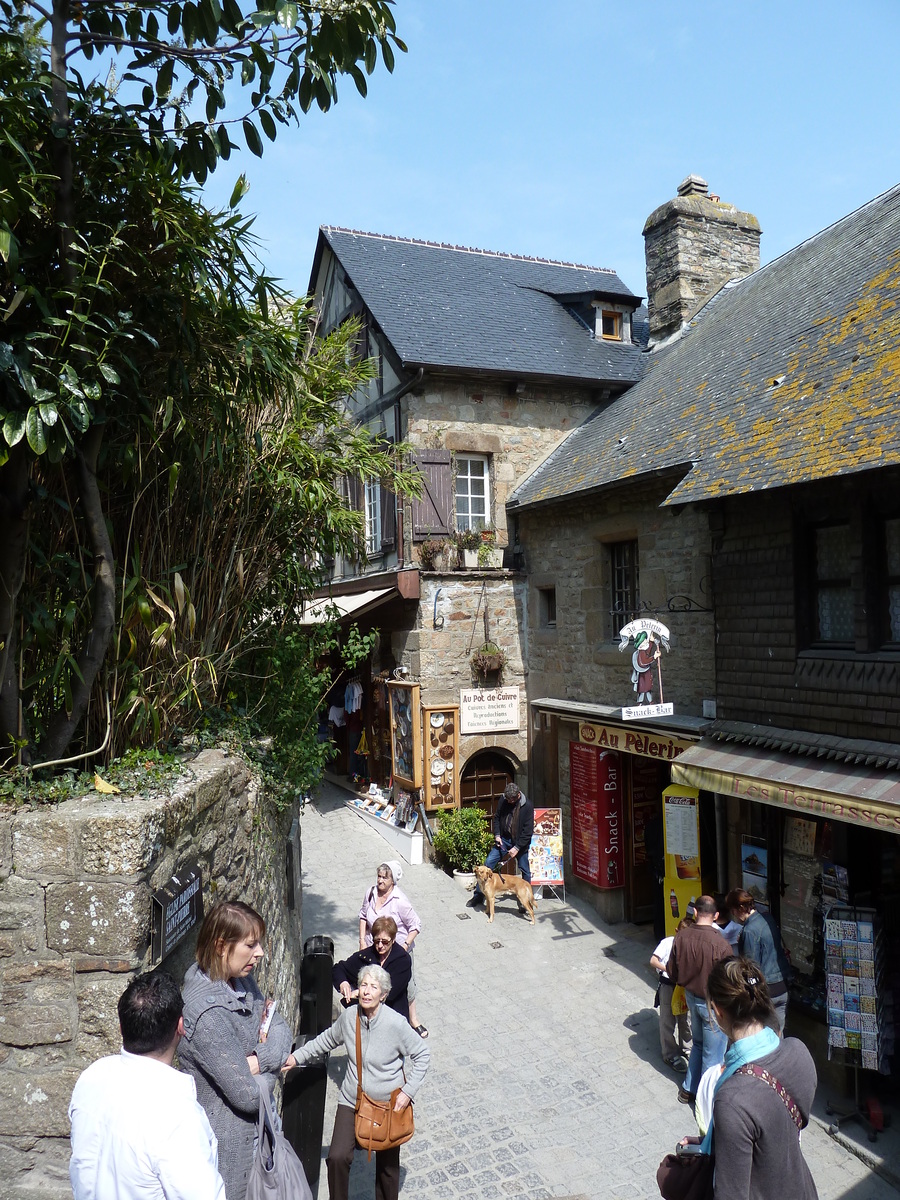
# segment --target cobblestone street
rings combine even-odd
[[[422,918],[423,931],[416,945],[419,1017],[430,1030],[431,1069],[416,1106],[417,1136],[402,1150],[402,1193],[420,1200],[543,1200],[552,1196],[608,1200],[656,1196],[655,1167],[681,1134],[695,1132],[689,1110],[677,1103],[678,1078],[660,1062],[652,973],[646,965],[652,948],[650,930],[606,925],[578,900],[540,902],[536,928],[519,916],[511,896],[498,901],[494,925],[479,911],[465,909],[466,894],[451,878],[431,866],[405,867],[401,885]],[[393,856],[382,838],[344,805],[345,793],[326,783],[316,804],[308,805],[302,818],[304,938],[322,933],[334,938],[336,956],[343,957],[357,948],[359,904],[379,862]],[[821,1200],[896,1200],[897,1191],[813,1122],[802,1137]],[[351,1200],[372,1200],[374,1167],[358,1152],[351,1177]],[[345,1059],[341,1052],[331,1062],[325,1141],[329,1142],[337,1090]],[[328,1195],[323,1162],[319,1197]]]

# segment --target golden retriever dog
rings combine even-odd
[[[532,886],[522,876],[497,873],[482,865],[476,866],[474,871],[478,884],[486,899],[488,921],[493,923],[495,896],[514,892],[520,904],[526,909],[532,924],[535,924],[535,901]]]

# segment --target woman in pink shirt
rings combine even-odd
[[[397,886],[403,874],[399,861],[392,860],[379,865],[375,885],[367,890],[359,913],[359,946],[361,951],[372,944],[372,925],[377,917],[390,916],[397,925],[396,944],[404,948],[412,955],[415,941],[421,929],[420,919],[406,896]],[[428,1029],[418,1021],[415,1002],[416,990],[416,978],[415,959],[413,955],[412,960],[412,975],[407,992],[410,1024],[421,1037],[428,1038]]]

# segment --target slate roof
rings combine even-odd
[[[599,488],[620,480],[682,467],[685,473],[664,503],[676,504],[773,488],[900,463],[900,184],[741,281],[720,291],[683,333],[651,356],[644,380],[576,430],[514,493],[510,506],[525,506]]]
[[[331,247],[358,293],[407,369],[449,369],[514,376],[585,382],[597,386],[630,384],[641,376],[642,360],[641,346],[599,340],[564,306],[563,299],[594,295],[638,305],[639,301],[613,271],[346,230],[322,226],[313,277],[321,257],[323,239]]]

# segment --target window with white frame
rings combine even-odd
[[[474,529],[482,529],[490,525],[490,494],[489,459],[487,455],[458,454],[456,458],[455,498],[456,526],[457,530]]]
[[[378,553],[381,548],[381,492],[380,481],[375,478],[368,478],[365,484],[365,523],[366,553],[370,556]]]

